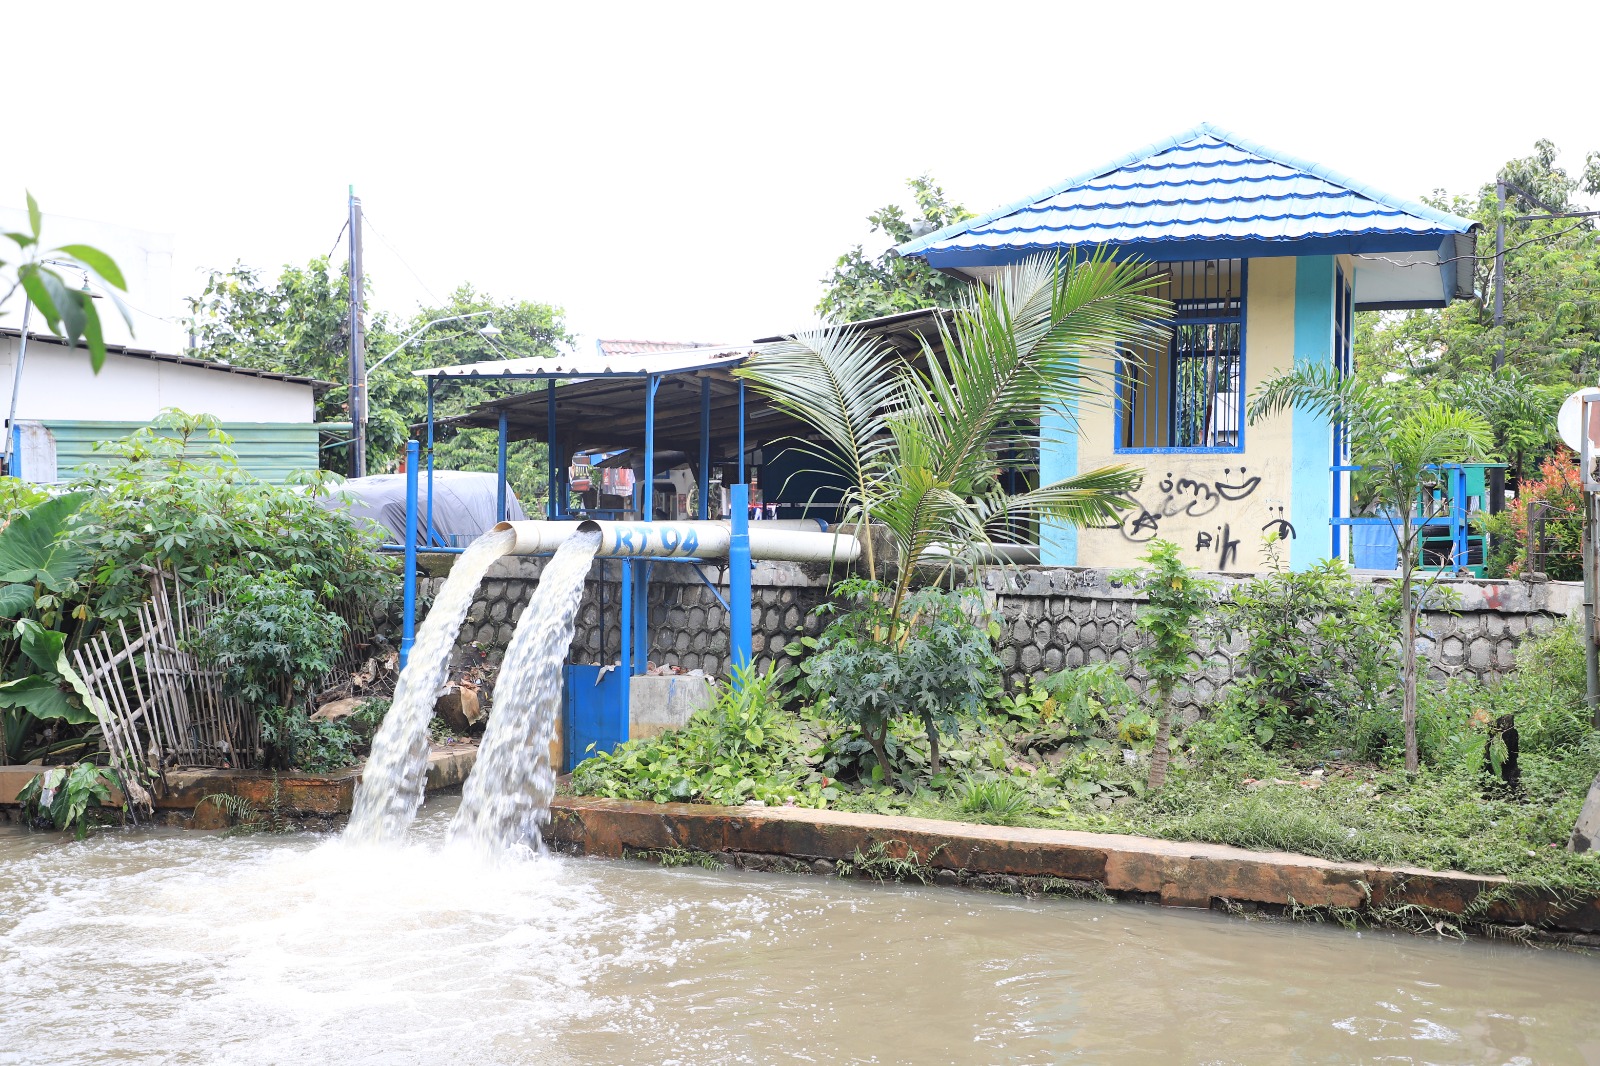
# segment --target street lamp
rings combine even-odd
[[[368,385],[372,374],[422,334],[435,325],[491,315],[493,311],[481,311],[435,319],[424,324],[405,338],[379,361],[366,369],[363,374],[359,391],[352,404],[355,427],[357,464],[355,476],[362,477],[366,476],[366,440],[368,417]],[[491,321],[476,331],[490,341],[503,333]]]
[[[17,424],[17,406],[22,380],[30,333],[29,327],[33,305],[31,299],[25,299],[18,351],[15,367],[7,421],[7,439],[4,447],[0,449],[5,454],[7,475],[14,477],[18,476],[21,442],[20,428]],[[39,266],[62,266],[73,268],[80,266],[74,262],[64,260],[42,259]],[[90,290],[87,271],[84,273],[81,291],[92,299],[100,299],[99,295]]]

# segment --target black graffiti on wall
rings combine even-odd
[[[1148,541],[1160,535],[1162,520],[1179,517],[1194,518],[1207,516],[1226,503],[1243,501],[1252,495],[1261,483],[1260,475],[1248,475],[1246,467],[1239,467],[1236,474],[1232,468],[1224,468],[1222,478],[1203,480],[1187,477],[1176,478],[1169,472],[1154,486],[1162,498],[1154,506],[1147,506],[1134,498],[1132,508],[1118,525],[1125,538],[1136,543]]]

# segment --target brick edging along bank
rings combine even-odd
[[[1405,903],[1470,917],[1472,921],[1498,925],[1529,925],[1552,931],[1586,933],[1600,932],[1600,900],[1564,907],[1551,897],[1531,890],[1511,894],[1503,877],[1336,862],[1286,852],[1258,852],[1229,846],[1072,831],[994,826],[800,808],[723,807],[559,796],[554,800],[548,838],[558,846],[592,855],[621,858],[626,852],[682,848],[709,853],[753,853],[805,860],[850,861],[881,843],[886,853],[969,875],[1002,875],[1096,882],[1109,892],[1184,907],[1210,907],[1213,901],[1365,909]],[[1473,902],[1486,893],[1494,893],[1490,904],[1474,909]]]

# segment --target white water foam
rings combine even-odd
[[[513,531],[489,531],[470,545],[457,560],[419,629],[397,684],[392,704],[377,732],[358,787],[345,837],[367,843],[398,840],[410,825],[424,798],[430,742],[428,728],[438,693],[447,675],[452,648],[484,574],[495,561],[509,552],[516,541]]]
[[[560,547],[542,571],[535,594],[523,612],[496,681],[493,710],[473,770],[464,786],[462,803],[450,826],[450,840],[471,845],[489,855],[543,850],[539,831],[549,819],[549,805],[555,789],[555,771],[549,756],[563,695],[563,671],[586,576],[601,539],[597,531],[575,532]]]

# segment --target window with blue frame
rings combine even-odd
[[[1118,451],[1202,451],[1225,452],[1242,450],[1244,423],[1244,267],[1242,259],[1155,264],[1151,273],[1161,279],[1154,292],[1172,303],[1166,347],[1131,349],[1124,353],[1118,375]]]

